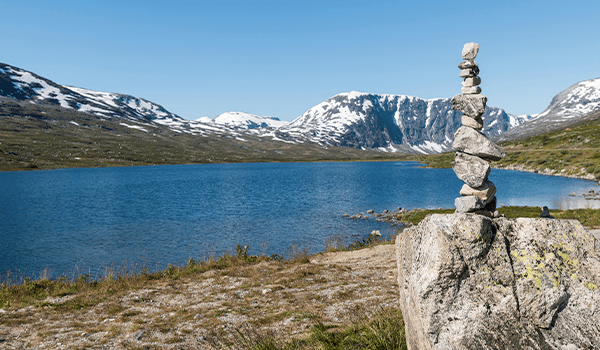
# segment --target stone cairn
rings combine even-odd
[[[461,70],[459,76],[465,79],[462,83],[461,94],[454,96],[451,101],[451,105],[454,110],[464,113],[462,117],[462,126],[456,131],[453,147],[456,151],[455,162],[453,169],[459,179],[465,183],[460,191],[461,197],[456,198],[455,203],[456,211],[461,213],[472,212],[490,217],[498,216],[496,210],[496,187],[488,178],[491,169],[489,161],[496,161],[501,159],[505,156],[505,152],[479,131],[483,129],[483,121],[481,117],[485,111],[487,97],[481,94],[479,71],[478,63],[474,60],[477,55],[480,46],[476,43],[466,43],[462,51],[463,61],[458,66]]]

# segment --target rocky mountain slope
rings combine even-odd
[[[528,121],[519,126],[512,129],[501,135],[496,139],[499,141],[513,141],[536,135],[544,134],[555,130],[562,129],[574,124],[591,118],[594,112],[600,110],[600,78],[580,82],[571,86],[558,94],[553,98],[550,104],[542,113],[535,115]]]
[[[289,124],[278,129],[295,138],[302,138],[327,145],[360,148],[373,148],[385,151],[397,151],[425,153],[437,153],[450,150],[454,134],[461,124],[462,113],[452,110],[449,98],[427,99],[403,95],[384,95],[356,92],[356,91],[337,95],[312,108]],[[526,121],[527,116],[516,116],[508,114],[503,110],[495,107],[488,107],[483,117],[484,123],[483,132],[492,138]]]
[[[385,95],[356,92],[341,93],[311,108],[291,123],[272,117],[264,117],[242,112],[227,112],[212,119],[205,117],[195,120],[187,120],[148,100],[124,94],[101,92],[58,84],[25,70],[5,64],[0,64],[0,96],[23,102],[28,101],[38,105],[58,107],[117,122],[128,128],[149,132],[158,127],[165,127],[178,134],[208,137],[229,137],[243,142],[249,137],[301,146],[309,144],[326,148],[335,146],[359,149],[373,149],[388,152],[423,153],[428,154],[450,151],[454,134],[461,124],[461,114],[451,109],[449,98],[424,99],[405,95]],[[502,109],[488,106],[483,116],[484,126],[483,132],[489,137],[502,140],[564,125],[582,118],[590,111],[600,109],[600,78],[576,84],[556,96],[547,110],[536,116],[515,116],[507,113]]]

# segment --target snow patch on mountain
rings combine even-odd
[[[424,153],[437,153],[451,150],[451,145],[456,130],[460,127],[462,114],[451,109],[449,98],[423,99],[408,95],[375,94],[354,91],[336,95],[312,108],[286,126],[280,127],[279,131],[287,134],[296,139],[301,138],[327,146],[336,146],[379,149],[379,150]],[[527,118],[509,115],[504,110],[489,106],[483,116],[484,124],[483,132],[492,138],[522,122]]]
[[[530,120],[522,124],[499,136],[498,140],[503,141],[514,140],[559,129],[584,119],[592,112],[600,110],[600,78],[580,82],[569,87],[555,96],[548,107],[541,113],[530,116]]]
[[[277,128],[288,124],[289,122],[279,120],[279,118],[274,117],[262,116],[241,112],[228,112],[219,115],[210,122],[230,127],[246,129],[267,128]]]

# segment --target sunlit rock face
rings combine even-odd
[[[539,218],[496,219],[470,214],[429,215],[419,225],[404,230],[396,241],[400,303],[406,327],[406,333],[409,349],[600,349],[600,250],[594,236],[574,220],[559,220]]]

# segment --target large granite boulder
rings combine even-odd
[[[446,349],[558,349],[562,350],[585,349],[600,349],[600,256],[594,237],[575,220],[558,220],[538,218],[492,219],[476,214],[429,215],[418,225],[405,230],[396,240],[399,275],[400,304],[405,321],[407,342],[411,350]]]

